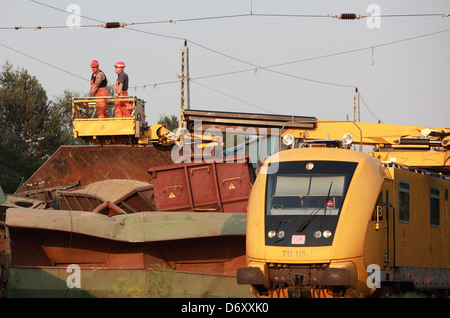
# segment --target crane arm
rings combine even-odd
[[[398,125],[373,123],[342,121],[317,120],[314,128],[310,129],[303,129],[289,128],[282,132],[282,136],[291,134],[294,138],[302,140],[323,140],[327,139],[334,140],[341,140],[345,134],[351,134],[354,144],[371,145],[380,148],[388,147],[399,148],[423,148],[433,146],[446,147],[450,147],[450,128]]]

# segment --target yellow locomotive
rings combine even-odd
[[[416,168],[412,169],[395,163],[395,160],[385,161],[380,153],[370,153],[334,147],[311,146],[282,151],[269,158],[262,167],[252,189],[247,212],[247,267],[238,269],[237,278],[239,284],[249,284],[253,293],[258,297],[351,297],[386,296],[409,290],[447,295],[450,288],[449,190],[450,178],[446,173],[429,172]],[[448,166],[449,150],[444,147],[434,152],[443,152]],[[440,134],[443,139],[448,140],[448,132]],[[301,138],[301,133],[294,137]]]

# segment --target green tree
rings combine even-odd
[[[177,118],[175,115],[171,115],[170,117],[164,114],[160,114],[160,117],[157,123],[160,124],[165,124],[167,129],[171,131],[173,131],[179,127],[179,123]]]
[[[49,129],[55,131],[59,129],[61,132],[59,139],[56,143],[60,145],[67,144],[74,145],[83,144],[87,144],[83,140],[74,138],[73,135],[72,110],[72,98],[76,98],[86,96],[78,92],[73,92],[65,89],[61,95],[55,97],[51,103],[51,111],[53,122],[53,126]]]
[[[62,144],[66,143],[70,138],[67,128],[62,125],[64,111],[48,100],[45,90],[35,76],[31,76],[25,69],[14,69],[10,63],[6,62],[0,74],[0,183],[5,193],[14,193],[21,182],[27,180],[45,160],[49,158],[58,148]]]

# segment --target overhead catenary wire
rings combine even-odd
[[[239,62],[247,64],[259,69],[265,69],[272,67],[284,65],[326,57],[369,49],[402,42],[418,38],[437,34],[450,31],[450,29],[435,32],[395,41],[393,41],[382,44],[362,48],[354,50],[345,51],[328,55],[310,58],[310,59],[295,61],[262,67],[258,66],[254,64],[232,56],[206,46],[186,38],[156,33],[127,27],[128,25],[147,24],[156,23],[156,21],[145,22],[125,23],[113,22],[116,28],[118,23],[125,29],[133,31],[161,37],[169,38],[186,41],[194,45]],[[203,20],[225,18],[251,16],[273,16],[315,18],[322,17],[330,17],[330,15],[304,14],[259,14],[250,12],[249,14],[240,14],[220,16],[206,17],[185,19],[173,20],[166,20],[172,23],[178,21],[187,22],[185,21]],[[421,13],[419,14],[393,14],[377,15],[381,17],[396,17],[429,16],[449,16],[449,14],[435,13],[429,13],[427,14]],[[67,13],[65,10],[34,0],[30,0],[31,2],[45,6],[62,12]],[[102,23],[102,25],[106,25],[109,23],[90,17],[80,15],[80,17]],[[344,85],[342,86],[354,87],[350,85]],[[282,74],[280,71],[276,73]]]
[[[83,77],[72,72],[66,70],[60,67],[56,66],[41,59],[35,57],[11,47],[2,43],[0,43],[0,46],[4,47],[15,52],[23,55],[30,58],[35,60],[46,65],[73,76],[88,82],[90,81],[84,77]]]
[[[123,24],[122,28],[129,30],[146,34],[185,41],[188,40],[190,44],[197,46],[214,53],[223,56],[241,63],[249,65],[254,68],[263,69],[273,73],[298,79],[306,81],[313,82],[320,84],[347,87],[351,88],[356,86],[354,85],[350,85],[316,80],[298,76],[274,70],[269,69],[241,59],[234,57],[230,55],[211,48],[191,40],[186,39],[181,37],[171,36],[161,34],[133,28],[128,27],[129,24]],[[35,3],[43,5],[55,9],[59,11],[67,12],[63,10],[56,7],[45,4],[35,0],[29,0]],[[82,16],[85,18],[98,22],[103,22],[106,26],[108,23],[99,20],[88,17]],[[113,22],[114,27],[118,26],[118,22]]]
[[[297,63],[304,61],[317,59],[360,51],[397,43],[432,35],[450,31],[450,29],[431,33],[400,40],[363,48],[324,55],[301,60],[294,61],[265,66],[260,66],[243,60],[213,49],[196,42],[189,40],[190,43],[239,62],[252,66],[252,69],[225,73],[208,75],[197,78],[198,79],[225,75],[235,73],[263,69],[278,74],[298,79],[322,84],[346,87],[355,87],[355,85],[350,85],[323,81],[306,78],[273,70],[268,69],[272,67]],[[109,22],[105,22],[84,16],[81,17],[103,23],[99,25],[87,25],[79,27],[93,27],[116,28],[121,27],[132,31],[145,33],[151,35],[180,40],[186,40],[185,38],[156,33],[127,27],[131,25],[139,25],[159,23],[171,23],[197,21],[218,19],[235,18],[251,16],[271,17],[314,18],[329,18],[331,15],[307,15],[285,14],[263,14],[252,13],[248,14],[244,14],[193,18],[162,21],[153,21],[129,23]],[[370,15],[364,16],[393,18],[398,17],[418,17],[437,16],[448,17],[450,14],[434,13],[426,14],[394,14]],[[17,52],[44,63],[50,66],[80,78],[85,79],[75,74],[14,49]],[[68,11],[34,0],[29,1],[66,13]],[[158,83],[147,85],[136,86],[133,88],[141,87],[154,86],[173,83],[178,83],[178,81],[170,81],[166,82]],[[58,28],[64,26],[51,26],[49,27],[22,27],[24,28],[39,30],[45,28]],[[350,19],[357,18],[357,14],[344,14],[344,19]],[[13,49],[5,45],[2,46]]]
[[[324,55],[287,62],[263,66],[258,66],[250,63],[250,65],[254,66],[253,68],[229,72],[207,75],[191,79],[196,80],[208,78],[228,75],[251,71],[255,71],[259,69],[264,69],[290,77],[318,83],[347,87],[354,87],[353,85],[349,85],[334,83],[319,81],[279,72],[273,70],[269,70],[269,68],[291,64],[298,63],[347,54],[375,48],[404,42],[416,39],[448,32],[450,31],[450,29],[443,30],[402,39],[365,47],[361,48],[343,51]],[[78,75],[30,55],[22,52],[4,44],[0,43],[0,45],[21,54],[33,59],[83,80],[88,81],[87,79]],[[151,87],[152,86],[156,88],[159,85],[179,83],[179,81],[175,80],[174,81],[170,81],[148,84],[130,87],[131,89]],[[364,100],[363,103],[371,114],[374,117],[380,121],[378,117],[371,112]],[[234,98],[230,95],[214,89],[213,88],[204,86],[206,88],[217,91],[224,95]],[[268,110],[263,108],[237,98],[236,99],[261,109]],[[247,64],[247,62],[236,59],[237,60]],[[225,54],[214,50],[222,55]]]
[[[343,20],[354,20],[366,18],[399,18],[422,17],[449,17],[450,13],[439,13],[417,14],[385,14],[381,15],[349,13],[333,14],[320,15],[318,14],[287,14],[265,13],[251,13],[247,14],[240,14],[217,16],[210,16],[191,18],[172,19],[136,22],[106,22],[80,15],[80,17],[103,23],[101,24],[96,24],[80,25],[76,28],[117,28],[132,25],[139,25],[162,24],[168,23],[173,24],[187,22],[201,21],[248,17],[273,17],[296,18],[335,18]],[[63,25],[47,26],[8,26],[0,27],[0,30],[9,30],[32,29],[36,30],[47,29],[61,29],[72,28],[72,26]],[[29,0],[31,1],[67,13],[67,12],[61,9],[37,1]]]
[[[191,80],[191,82],[195,84],[213,91],[219,93],[223,95],[241,102],[265,111],[273,114],[277,114],[276,113],[267,109],[242,99],[236,97],[224,92],[208,86],[197,82],[198,81]]]
[[[380,123],[384,122],[377,116],[373,113],[365,101],[361,93],[359,95],[364,105],[370,114]]]
[[[221,76],[263,69],[267,70],[270,68],[309,61],[341,55],[371,49],[399,43],[416,39],[444,33],[450,31],[450,29],[446,29],[444,30],[438,31],[402,39],[356,49],[349,50],[308,58],[286,62],[264,66],[259,66],[242,60],[213,49],[207,47],[198,43],[191,41],[189,42],[191,43],[213,52],[240,62],[253,66],[251,69],[247,69],[203,76],[196,79]],[[128,28],[129,30],[136,31],[152,35],[160,36],[182,40],[186,40],[183,38],[164,35],[146,31]],[[314,82],[347,87],[355,87],[352,85],[343,85],[335,83],[329,83],[305,78],[297,77],[297,78]],[[39,60],[38,59],[19,51],[5,45],[3,46],[34,59]],[[156,84],[145,84],[147,85],[134,86],[133,88],[143,87],[155,85]],[[292,77],[296,77],[295,76],[275,71],[274,72]],[[40,60],[46,64],[55,67],[46,62]],[[164,83],[158,83],[161,84],[166,84]],[[166,82],[169,83],[173,82]]]
[[[260,66],[229,55],[196,42],[185,38],[146,31],[128,27],[128,25],[156,23],[155,21],[132,23],[127,24],[116,22],[109,23],[93,18],[79,15],[82,17],[94,21],[103,23],[104,26],[119,27],[133,31],[151,35],[185,41],[188,40],[191,44],[236,61],[242,63],[252,66],[255,69],[261,69],[281,75],[293,78],[320,84],[351,88],[355,87],[355,85],[336,83],[312,79],[298,76],[274,70],[268,69],[277,66],[286,65],[294,63],[298,63],[296,61],[269,66]],[[188,21],[238,17],[251,16],[274,16],[314,18],[336,16],[330,15],[294,14],[256,14],[251,12],[250,14],[243,14],[220,16],[173,20],[168,20],[169,22],[180,21]],[[307,60],[311,60],[331,56],[369,49],[373,50],[373,48],[405,41],[417,38],[450,31],[449,29],[428,34],[374,46],[366,47],[354,50],[346,51],[318,57],[311,58]],[[445,16],[445,14],[437,13],[431,14],[411,14],[403,15],[399,14],[393,15],[382,15],[387,17],[400,16],[421,16],[438,15]],[[53,6],[34,0],[29,1],[60,11],[66,13],[68,13],[64,10]],[[358,18],[362,16],[353,14],[340,14],[339,18],[345,17],[347,19]],[[148,85],[142,85],[139,87],[145,87]],[[371,16],[369,15],[365,15],[364,17]]]
[[[274,13],[253,13],[252,11],[249,13],[224,15],[206,16],[200,17],[173,19],[146,21],[128,23],[120,22],[111,22],[122,24],[114,27],[123,27],[129,25],[137,25],[160,24],[169,23],[173,24],[187,22],[214,20],[225,19],[249,17],[273,17],[296,18],[335,18],[343,20],[350,20],[361,19],[370,17],[389,18],[399,18],[422,17],[449,17],[450,13],[417,13],[395,14],[362,14],[352,13],[330,14],[296,14]],[[37,30],[51,28],[70,28],[70,26],[61,26],[24,26],[0,27],[0,30],[15,29],[15,30],[24,29],[32,29]],[[103,23],[99,25],[83,25],[77,26],[83,28],[91,28],[96,27],[111,28],[112,26],[100,20],[82,15],[79,17]],[[31,2],[57,10],[66,13],[67,11],[45,3],[34,0],[30,0]]]
[[[40,62],[44,64],[59,70],[76,77],[85,81],[90,81],[83,77],[71,72],[54,65],[42,60],[20,51],[4,44],[0,43],[0,45],[11,50]],[[252,106],[257,108],[268,112],[273,113],[273,112],[264,108],[236,97],[205,85],[195,82],[194,83],[208,89],[219,93],[234,99]],[[168,84],[179,83],[178,79],[173,81],[161,82],[140,86],[143,87],[152,86],[156,88],[155,86]],[[131,87],[128,89],[137,88],[135,87]]]
[[[216,76],[220,76],[250,71],[248,70],[242,70],[240,71],[230,72],[200,77],[195,78],[191,78],[190,81],[195,84],[205,88],[216,92],[228,97],[249,105],[265,111],[271,113],[275,114],[275,113],[265,108],[249,102],[247,101],[211,87],[197,82],[197,80],[202,79],[208,78]],[[76,74],[49,63],[25,53],[15,49],[9,46],[0,43],[0,46],[2,46],[23,55],[38,61],[59,70],[76,77],[85,81],[90,81],[85,78]],[[155,88],[160,85],[171,84],[179,83],[178,79],[173,81],[170,81],[154,83],[145,85],[137,86],[130,87],[129,89],[135,89],[139,87],[153,87]],[[378,120],[381,121],[377,116],[373,114],[362,97],[361,95],[360,95],[363,102],[368,111]]]
[[[438,31],[402,39],[378,44],[355,49],[347,50],[313,57],[301,59],[280,63],[263,66],[259,67],[255,67],[234,71],[213,74],[201,76],[193,78],[197,80],[209,78],[216,77],[224,76],[253,71],[256,71],[260,69],[267,69],[275,67],[283,66],[316,60],[321,59],[333,57],[346,54],[359,52],[367,50],[373,51],[374,48],[377,48],[400,43],[421,38],[448,32],[450,32],[450,29],[446,29],[444,30]],[[154,84],[148,84],[146,85],[135,86],[131,88],[139,88],[156,85]],[[161,83],[163,84],[178,83],[178,81],[173,81],[171,82]],[[349,85],[344,85],[344,87],[353,87],[355,86]]]

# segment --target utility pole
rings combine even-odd
[[[360,115],[359,98],[359,94],[357,86],[355,89],[355,93],[353,95],[353,121],[355,122],[359,122],[360,120]]]
[[[187,45],[187,41],[185,41],[184,46],[180,50],[180,77],[179,75],[180,81],[180,109],[190,109],[190,95],[189,80],[190,82],[189,73],[189,53]]]

